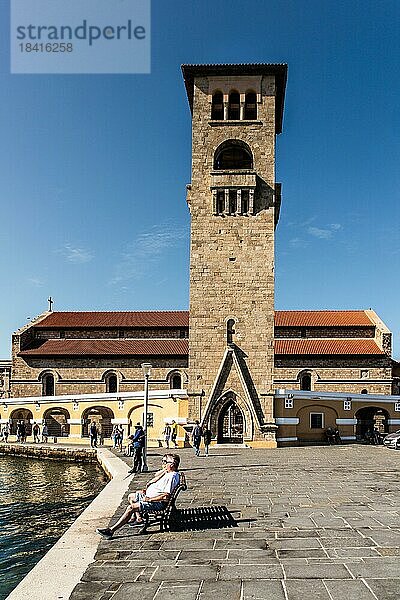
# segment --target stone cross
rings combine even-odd
[[[52,306],[54,302],[51,296],[48,298],[49,306],[49,312],[52,312]]]

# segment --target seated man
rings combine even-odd
[[[105,538],[110,539],[116,531],[124,525],[128,523],[135,526],[144,526],[143,513],[157,512],[165,507],[173,491],[179,483],[179,472],[177,471],[180,461],[180,457],[175,454],[165,454],[162,460],[162,468],[148,484],[145,489],[137,491],[128,496],[129,506],[119,520],[112,527],[101,529],[99,528],[95,531]]]

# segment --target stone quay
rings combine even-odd
[[[88,567],[70,596],[71,600],[165,600],[171,598],[179,600],[299,600],[311,596],[319,600],[390,600],[400,596],[400,493],[399,454],[381,446],[350,445],[346,446],[286,448],[280,449],[211,448],[211,456],[196,458],[190,449],[179,450],[189,489],[180,494],[177,504],[180,511],[177,530],[160,533],[156,526],[140,535],[128,527],[119,530],[111,540],[100,540],[94,561]],[[111,520],[116,522],[126,505],[127,492],[142,487],[148,477],[142,474],[133,478],[121,504]],[[151,450],[150,470],[160,467],[163,450]],[[109,520],[104,520],[96,526],[106,527]]]

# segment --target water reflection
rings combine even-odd
[[[105,485],[106,479],[100,468],[94,464],[73,463],[0,456],[0,600],[4,600],[8,594],[62,534]]]

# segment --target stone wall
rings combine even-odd
[[[362,356],[337,357],[333,356],[321,357],[312,356],[308,357],[280,356],[275,359],[275,386],[290,389],[300,389],[300,374],[306,370],[311,376],[313,390],[328,391],[339,391],[357,393],[361,393],[362,390],[367,389],[368,393],[390,394],[392,387],[392,371],[390,359],[386,356],[378,356],[374,357]]]
[[[261,88],[261,101],[258,105],[258,120],[252,124],[226,121],[222,124],[210,122],[210,115],[209,86],[207,77],[195,78],[192,140],[193,144],[192,165],[192,182],[188,190],[188,202],[191,214],[189,370],[189,393],[198,394],[203,390],[208,398],[227,346],[227,320],[235,319],[233,341],[247,357],[247,365],[257,391],[272,389],[273,368],[274,282],[274,234],[275,216],[273,203],[275,180],[275,85],[273,76],[263,76]],[[213,177],[213,164],[215,151],[222,142],[230,139],[241,140],[249,146],[253,154],[257,185],[255,194],[260,210],[253,215],[214,215],[211,186],[215,185]],[[195,401],[193,396],[189,406],[189,416],[196,417]],[[264,405],[265,413],[272,413],[272,405]],[[235,88],[233,79],[230,84]]]
[[[106,393],[106,383],[105,376],[110,371],[115,372],[119,380],[119,391],[135,391],[143,388],[143,375],[141,364],[147,357],[82,357],[53,357],[29,358],[16,357],[13,366],[13,379],[11,383],[11,392],[13,397],[21,397],[41,395],[42,389],[41,374],[47,370],[55,376],[55,395],[99,393]],[[182,386],[186,384],[187,357],[150,357],[153,366],[150,383],[160,389],[166,389],[170,387],[170,375],[178,371],[182,377]]]
[[[71,329],[51,329],[39,328],[34,330],[34,340],[60,339],[60,331],[62,331],[64,339],[135,339],[166,338],[171,339],[188,337],[188,328],[171,328],[125,328]],[[26,348],[27,340],[25,340],[22,349]]]
[[[5,398],[9,397],[10,393],[10,387],[11,365],[11,360],[0,360],[0,398]]]
[[[87,448],[77,449],[73,448],[35,445],[20,445],[0,442],[0,455],[7,456],[23,456],[41,459],[56,460],[75,462],[96,463],[97,461],[97,454],[95,449],[91,448]]]

